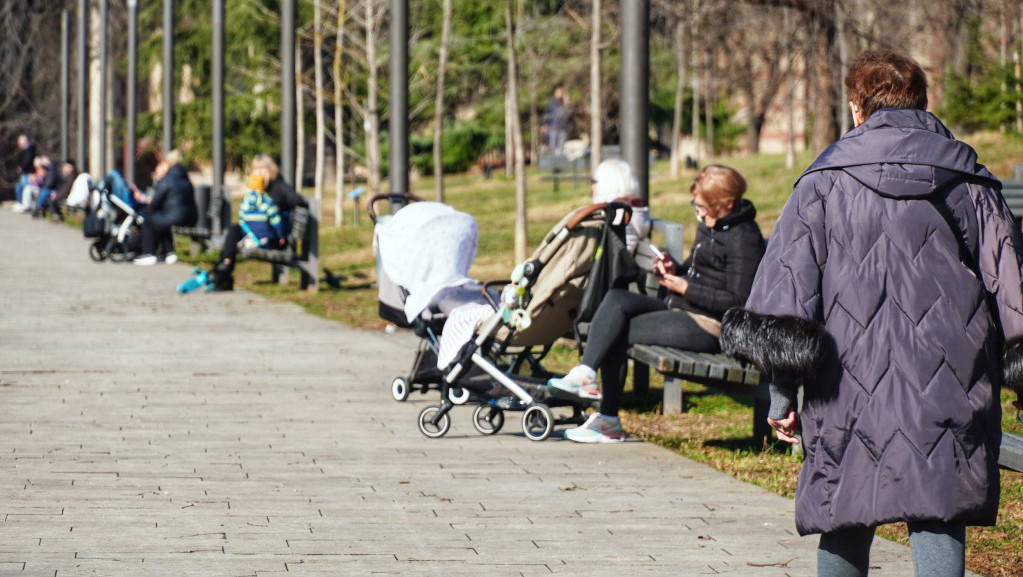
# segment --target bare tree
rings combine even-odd
[[[601,96],[601,63],[600,52],[601,48],[602,8],[602,0],[592,0],[593,4],[592,10],[590,52],[590,131],[591,167],[596,167],[601,162],[603,138],[603,108]]]
[[[681,131],[681,121],[682,117],[686,83],[685,32],[686,24],[680,13],[676,18],[672,40],[672,51],[678,76],[675,89],[671,136],[669,171],[670,177],[674,179],[678,178],[680,173],[681,153],[680,149]]]
[[[435,101],[434,132],[433,152],[436,200],[444,203],[443,164],[443,149],[442,145],[444,110],[444,101],[445,81],[452,14],[452,0],[443,0],[442,30],[437,77],[437,85]]]
[[[323,197],[326,138],[326,126],[324,100],[324,83],[322,49],[323,43],[323,33],[321,17],[321,5],[320,0],[313,0],[314,8],[313,40],[314,52],[314,67],[316,139],[314,188],[314,192],[320,214],[315,215],[318,221],[322,221]]]
[[[523,262],[527,256],[528,234],[527,221],[525,168],[521,121],[519,117],[516,45],[517,35],[512,16],[511,0],[506,0],[505,16],[507,32],[508,71],[507,88],[507,98],[514,157],[516,190],[516,207],[514,252],[516,262]]]
[[[337,5],[336,32],[333,64],[334,128],[336,175],[335,226],[340,228],[344,223],[344,212],[343,208],[345,167],[344,126],[344,102],[343,95],[346,83],[342,73],[341,64],[344,58],[344,52],[345,28],[347,12],[347,0],[340,0]]]

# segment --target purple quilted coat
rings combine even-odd
[[[800,413],[805,459],[797,486],[796,525],[801,535],[906,520],[930,520],[986,526],[995,523],[999,496],[1000,405],[998,387],[1004,383],[1003,367],[1023,363],[1023,303],[1020,250],[1023,240],[1000,193],[1001,184],[977,160],[974,150],[959,141],[929,112],[905,109],[881,109],[835,143],[801,176],[773,231],[745,309],[730,310],[722,330],[722,350],[781,375],[798,375],[804,386],[804,403]],[[1018,377],[1007,384],[1019,387]]]

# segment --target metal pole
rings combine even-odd
[[[100,48],[100,95],[99,118],[100,137],[99,156],[99,167],[102,175],[108,172],[107,162],[107,138],[108,78],[107,70],[108,64],[108,0],[100,0]]]
[[[296,32],[295,27],[295,0],[282,0],[281,5],[280,55],[281,63],[281,152],[280,173],[285,181],[300,188],[300,183],[295,184],[296,154],[296,108],[295,49]]]
[[[163,0],[163,106],[163,152],[166,153],[174,149],[174,109],[175,105],[174,88],[174,13],[173,0]]]
[[[70,38],[71,18],[69,10],[63,10],[61,14],[61,70],[60,74],[61,98],[61,153],[60,162],[66,161],[69,154],[69,118],[70,86]]]
[[[649,194],[649,140],[648,129],[649,85],[649,0],[631,0],[621,5],[622,32],[621,41],[621,109],[620,113],[622,158],[629,163],[639,184],[641,197],[647,202]]]
[[[213,67],[212,120],[213,124],[212,129],[213,182],[209,202],[220,203],[223,196],[223,188],[225,161],[224,156],[224,5],[224,0],[213,0],[212,11]],[[215,222],[210,223],[214,233],[219,234],[220,223],[219,219]]]
[[[138,38],[138,15],[137,0],[127,0],[128,10],[128,62],[126,96],[126,130],[124,150],[123,155],[124,175],[127,182],[134,183],[136,176],[137,130],[137,94]]]
[[[78,43],[78,103],[77,126],[77,160],[79,171],[88,171],[88,88],[89,71],[88,66],[88,32],[89,0],[79,0]]]
[[[409,0],[391,0],[391,16],[390,39],[391,48],[390,63],[390,158],[389,175],[391,192],[410,192],[409,183],[409,150],[408,99],[409,83],[408,78]]]

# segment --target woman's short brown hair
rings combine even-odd
[[[730,199],[736,201],[740,199],[746,191],[747,185],[745,180],[739,172],[732,168],[723,165],[711,164],[703,168],[694,180],[690,188],[690,193],[694,196],[699,193],[708,203],[716,205],[721,204]]]
[[[863,118],[867,118],[874,112],[882,108],[906,108],[927,110],[927,81],[925,73],[916,61],[904,55],[889,51],[866,51],[858,56],[845,79],[849,100],[860,109]]]

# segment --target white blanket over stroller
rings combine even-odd
[[[409,291],[403,307],[406,317],[410,323],[427,308],[433,298],[443,289],[462,285],[473,280],[467,276],[477,252],[478,227],[474,217],[441,203],[422,201],[407,205],[390,218],[377,224],[376,235],[383,272],[395,283]]]

